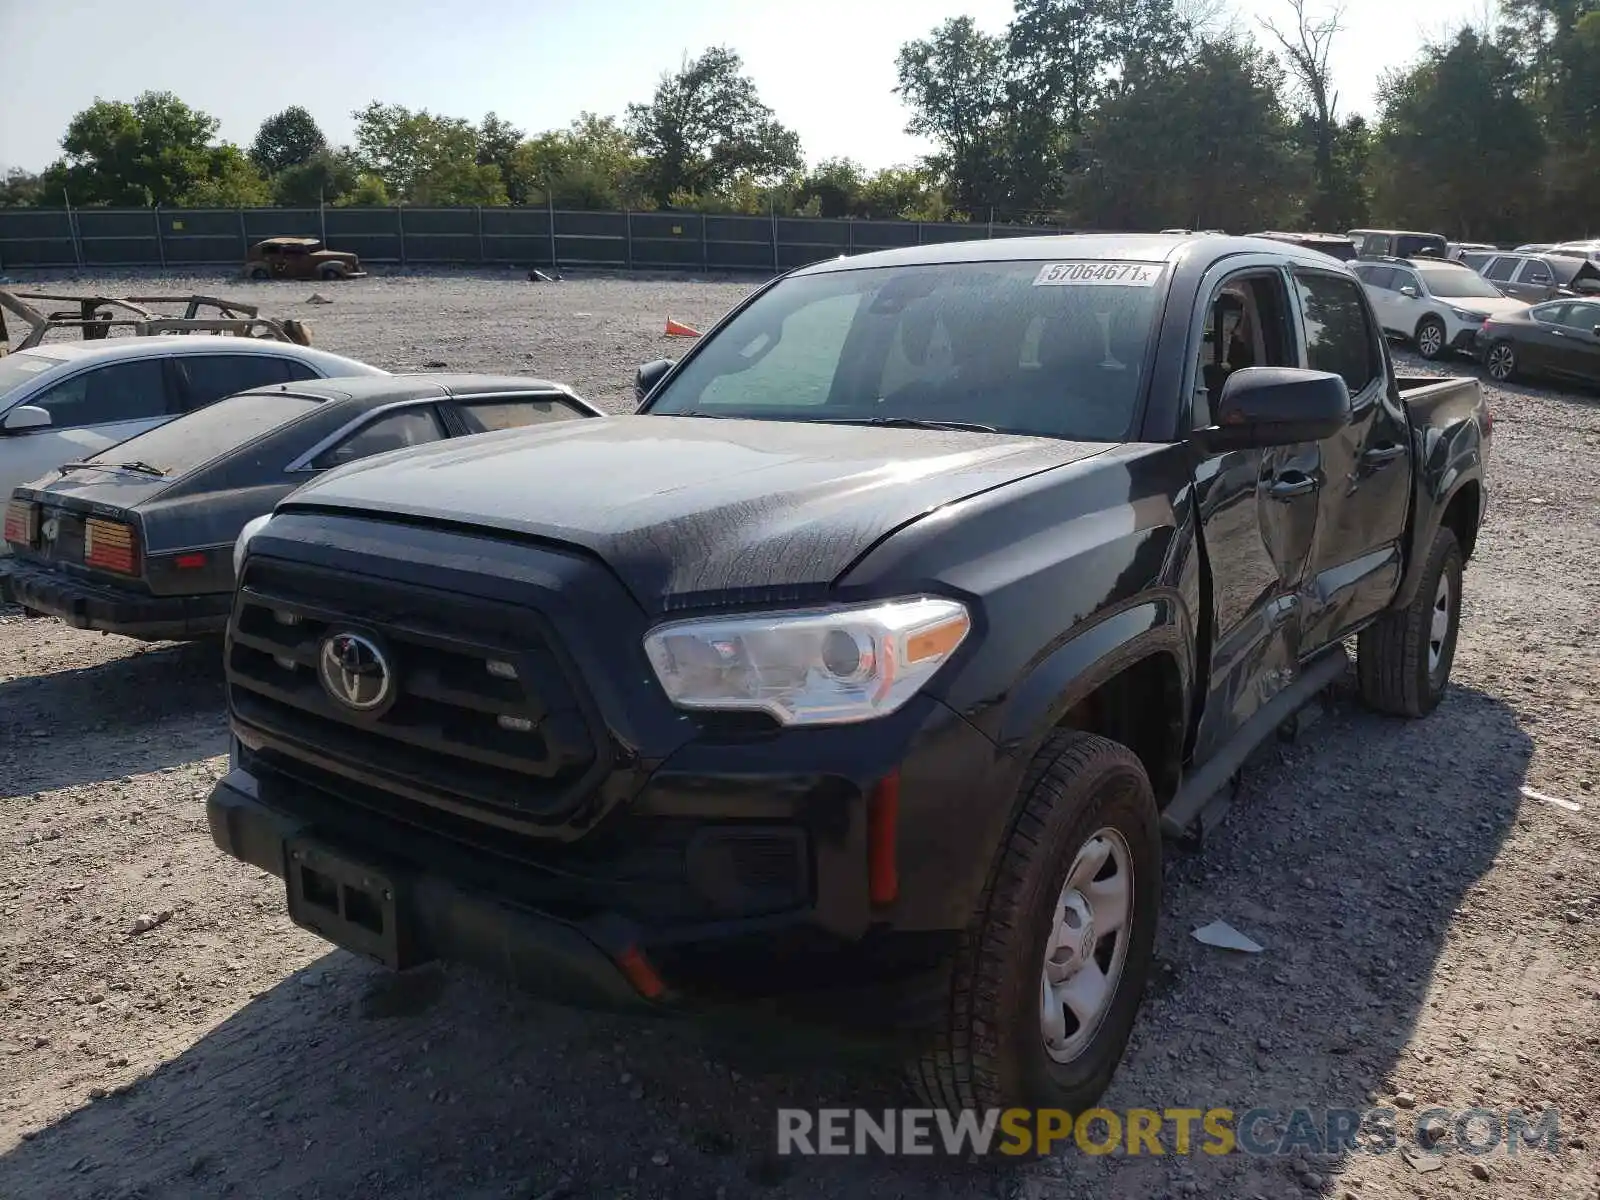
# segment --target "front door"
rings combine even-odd
[[[1302,616],[1302,650],[1307,656],[1334,642],[1387,605],[1398,583],[1401,567],[1401,542],[1408,514],[1411,479],[1408,420],[1390,375],[1379,330],[1371,322],[1360,286],[1341,274],[1297,267],[1294,283],[1302,317],[1306,367],[1341,375],[1349,389],[1353,415],[1342,433],[1321,443],[1323,479],[1319,500],[1320,509]]]
[[[1207,695],[1196,736],[1195,761],[1204,762],[1292,680],[1301,655],[1299,606],[1318,517],[1318,495],[1323,475],[1321,442],[1264,449],[1228,451],[1202,460],[1196,467],[1197,512],[1209,572],[1214,616]],[[1287,277],[1275,264],[1220,277],[1209,292],[1206,327],[1195,368],[1194,426],[1211,425],[1211,411],[1232,370],[1253,366],[1293,366],[1299,361]]]
[[[1556,335],[1551,350],[1549,368],[1567,376],[1590,380],[1600,380],[1600,303],[1575,302],[1566,306],[1551,331]]]

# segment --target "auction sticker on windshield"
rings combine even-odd
[[[1085,260],[1087,261],[1050,263],[1043,266],[1034,280],[1034,286],[1091,286],[1100,285],[1152,287],[1160,280],[1163,269],[1161,264],[1139,262]]]

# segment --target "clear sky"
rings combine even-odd
[[[927,147],[903,132],[907,113],[892,92],[897,47],[952,15],[969,14],[993,32],[1005,27],[1011,0],[479,0],[282,0],[264,4],[167,5],[110,0],[0,0],[0,51],[6,96],[0,104],[0,165],[40,169],[60,154],[58,141],[72,115],[98,98],[132,100],[141,90],[169,90],[221,120],[221,137],[247,146],[263,118],[296,102],[309,109],[335,144],[349,140],[352,111],[373,99],[477,119],[492,110],[530,133],[563,126],[582,108],[620,116],[629,101],[647,100],[661,73],[712,43],[733,46],[779,119],[799,131],[808,161],[847,155],[874,168],[912,160]],[[1332,59],[1343,111],[1370,111],[1379,73],[1408,61],[1423,37],[1438,37],[1464,18],[1482,13],[1481,0],[1345,0],[1345,29]],[[1257,16],[1287,17],[1288,0],[1223,0],[1241,24],[1255,30]]]

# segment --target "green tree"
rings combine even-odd
[[[666,206],[675,192],[710,193],[746,176],[759,182],[775,179],[802,165],[798,135],[780,124],[759,97],[754,81],[742,73],[742,59],[730,49],[713,46],[674,73],[663,74],[650,103],[628,105],[626,128],[646,161],[646,181],[649,192],[660,205]]]
[[[176,198],[175,204],[182,207],[246,207],[271,205],[273,197],[270,186],[244,152],[231,143],[209,148],[206,154],[207,163],[205,173]]]
[[[339,207],[390,207],[393,202],[381,177],[371,173],[361,173],[357,178],[353,189],[339,197],[335,204]]]
[[[947,19],[926,38],[902,45],[897,58],[897,93],[911,110],[906,132],[932,140],[938,150],[928,158],[930,170],[950,183],[955,202],[970,211],[1006,203],[1011,199],[1009,146],[1011,131],[1005,109],[1008,62],[1006,39],[985,34],[969,16]]]
[[[327,153],[326,139],[311,114],[302,106],[292,106],[262,121],[248,155],[260,171],[270,177],[297,166],[305,164],[318,155]]]
[[[478,162],[480,139],[478,131],[466,120],[374,101],[353,114],[356,122],[355,163],[359,170],[381,178],[387,193],[407,203],[439,206],[504,204],[509,202],[499,166]]]
[[[1295,152],[1290,120],[1281,100],[1281,75],[1273,59],[1244,37],[1203,41],[1186,63],[1176,69],[1143,74],[1100,103],[1085,130],[1091,158],[1079,183],[1078,208],[1105,228],[1156,228],[1172,225],[1243,232],[1276,226],[1294,217],[1305,172]]]
[[[798,190],[804,202],[815,201],[816,215],[827,219],[859,215],[868,174],[861,164],[847,158],[824,160],[799,180]]]
[[[9,168],[0,179],[0,208],[33,207],[48,203],[44,189],[44,181],[40,175],[18,168]]]
[[[481,166],[493,166],[499,170],[511,203],[523,204],[528,197],[513,186],[512,168],[515,153],[525,136],[524,132],[490,112],[483,119],[477,129],[476,161]]]
[[[1520,66],[1504,48],[1465,28],[1449,44],[1428,46],[1414,67],[1386,79],[1380,90],[1381,115],[1374,150],[1374,205],[1379,219],[1408,227],[1438,229],[1460,239],[1489,240],[1515,237],[1539,202],[1541,162],[1546,145],[1536,113],[1520,91]]]
[[[288,207],[309,207],[324,204],[334,205],[358,186],[359,170],[351,152],[347,149],[332,151],[324,149],[305,161],[288,167],[276,174],[271,181],[274,203]]]
[[[45,172],[51,194],[67,190],[73,204],[139,206],[176,204],[207,180],[214,164],[233,171],[231,159],[214,160],[210,143],[219,125],[216,119],[187,105],[171,92],[144,92],[132,103],[98,100],[71,120],[62,141],[65,157]]]
[[[565,129],[541,134],[520,144],[512,155],[506,182],[514,202],[543,203],[548,198],[559,208],[600,210],[643,207],[647,202],[642,182],[645,165],[631,139],[613,117],[602,117],[585,110]]]

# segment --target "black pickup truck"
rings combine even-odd
[[[869,995],[858,1010],[917,1032],[914,1082],[939,1106],[1087,1105],[1113,1076],[1141,998],[1157,925],[1163,838],[1203,828],[1245,757],[1349,667],[1343,640],[1358,635],[1358,689],[1378,711],[1418,718],[1438,705],[1451,672],[1465,564],[1484,516],[1491,416],[1473,379],[1398,379],[1359,282],[1330,256],[1265,239],[1149,235],[1041,238],[911,248],[815,264],[760,287],[678,362],[641,367],[637,414],[489,434],[335,469],[242,533],[226,663],[235,758],[207,802],[213,839],[229,854],[284,877],[290,914],[329,940],[399,969],[434,957],[476,963],[575,1002],[689,1009]]]

